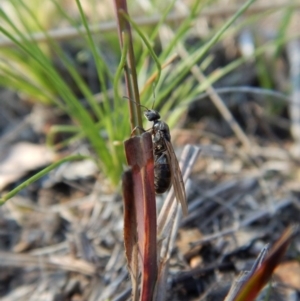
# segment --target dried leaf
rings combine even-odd
[[[133,182],[131,169],[124,173],[122,181],[123,188],[124,212],[124,238],[125,252],[131,278],[132,288],[132,292],[133,300],[137,300],[138,296],[138,248],[137,227],[136,214],[134,202]]]
[[[137,233],[140,259],[142,280],[141,287],[141,295],[140,300],[152,300],[157,277],[157,261],[156,220],[156,207],[154,181],[154,165],[152,139],[151,134],[147,132],[125,141],[125,151],[128,163],[131,167],[131,176],[127,175],[125,179],[125,184],[128,191],[124,191],[124,202],[128,204],[127,208],[131,208],[133,201],[134,205],[134,210],[130,213],[135,215],[135,222],[138,227],[136,232],[128,220],[126,223],[130,232],[131,230],[134,237]],[[126,238],[128,244],[134,244],[134,238]],[[132,255],[134,249],[130,245],[129,249]],[[128,187],[132,180],[132,188]]]

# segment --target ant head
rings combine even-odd
[[[146,106],[142,105],[141,104],[136,102],[125,96],[123,97],[126,98],[131,101],[146,109],[146,111],[144,111],[144,115],[148,120],[149,121],[155,121],[160,119],[160,116],[158,112],[152,109],[148,109]]]
[[[155,121],[160,119],[160,116],[158,112],[152,109],[150,111],[149,109],[145,111],[144,113],[145,117],[149,120],[147,121]]]

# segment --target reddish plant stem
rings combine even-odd
[[[122,50],[124,43],[124,39],[128,39],[128,48],[127,61],[124,67],[125,75],[126,86],[129,99],[134,100],[128,102],[129,104],[131,130],[142,128],[142,119],[141,110],[139,105],[140,101],[137,77],[133,44],[131,29],[130,23],[124,18],[124,14],[128,14],[127,5],[126,0],[114,0],[116,12],[117,25],[119,37],[120,45]]]

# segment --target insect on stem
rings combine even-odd
[[[154,160],[154,184],[156,193],[161,194],[165,192],[173,185],[177,201],[180,202],[184,216],[187,216],[188,213],[186,197],[185,188],[180,168],[171,141],[171,137],[169,127],[164,121],[160,120],[160,115],[155,109],[149,109],[145,106],[138,103],[126,97],[129,100],[146,109],[144,114],[148,121],[153,122],[153,127],[149,130],[152,136]],[[137,126],[133,131],[137,129]]]

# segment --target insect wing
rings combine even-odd
[[[164,141],[166,146],[168,156],[169,156],[170,160],[172,179],[172,183],[174,188],[176,199],[180,202],[184,216],[187,216],[188,212],[186,197],[185,188],[180,168],[179,164],[172,145],[169,141],[165,139]]]

